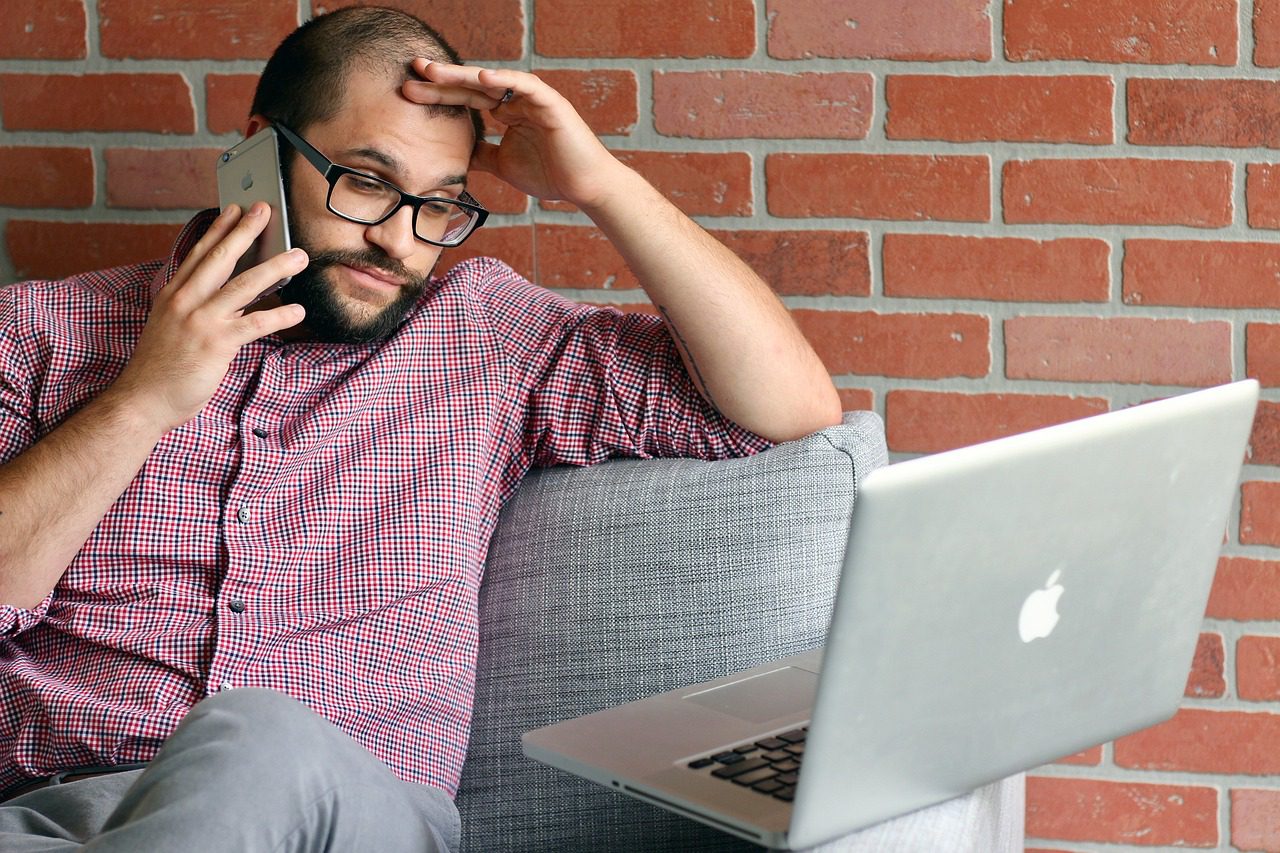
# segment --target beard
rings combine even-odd
[[[328,343],[362,344],[385,340],[395,332],[426,287],[429,276],[416,273],[378,248],[372,246],[357,250],[338,250],[322,251],[313,248],[296,222],[291,221],[290,228],[296,239],[293,244],[306,250],[310,261],[306,268],[294,276],[279,292],[281,302],[302,305],[306,311],[304,323],[317,341]],[[344,298],[338,291],[331,271],[338,265],[373,268],[404,282],[397,297],[387,305],[380,307]]]

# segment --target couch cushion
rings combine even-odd
[[[823,643],[858,477],[886,461],[882,425],[874,413],[846,413],[844,424],[748,458],[710,463],[693,460],[617,460],[586,469],[559,468],[533,472],[504,509],[492,543],[480,595],[481,640],[472,741],[458,797],[466,850],[624,851],[629,850],[746,850],[757,847],[522,757],[519,737],[525,731],[640,697],[719,676]]]

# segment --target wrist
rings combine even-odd
[[[173,427],[161,416],[159,407],[145,395],[117,381],[106,389],[85,408],[93,410],[95,417],[104,423],[113,425],[126,434],[153,445]]]

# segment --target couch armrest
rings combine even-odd
[[[705,462],[693,460],[618,460],[585,469],[560,468],[534,472],[504,509],[490,551],[480,595],[481,639],[472,741],[457,801],[464,821],[464,847],[473,850],[755,850],[741,841],[528,760],[521,755],[519,737],[524,731],[685,684],[694,683],[819,645],[825,634],[858,478],[887,460],[882,425],[872,412],[847,413],[843,424],[745,459]]]

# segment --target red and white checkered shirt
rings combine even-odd
[[[32,610],[0,606],[0,790],[72,766],[149,760],[195,702],[219,690],[245,686],[273,687],[299,699],[354,737],[402,778],[455,792],[468,737],[477,644],[477,590],[499,509],[532,465],[589,464],[617,455],[715,458],[752,453],[768,443],[716,416],[696,393],[658,319],[577,305],[530,284],[498,260],[465,261],[432,283],[397,332],[381,344],[284,343],[273,335],[243,347],[211,400],[193,420],[166,435],[87,541],[47,600]],[[154,281],[166,283],[213,216],[205,211],[189,223],[166,260],[0,288],[0,463],[15,457],[109,385],[129,359],[150,309]]]

